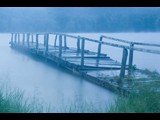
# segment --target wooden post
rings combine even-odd
[[[18,32],[18,44],[20,44],[20,34]]]
[[[25,38],[25,34],[23,34],[23,38],[22,43],[24,46]]]
[[[31,37],[32,35],[32,45],[34,41],[34,37],[32,33]]]
[[[38,34],[36,34],[36,50],[38,50]]]
[[[125,71],[127,58],[128,54],[128,50],[125,48],[123,48],[123,51],[122,62],[120,74],[120,80],[122,80],[125,76]]]
[[[27,37],[27,45],[29,48],[29,40],[30,34],[28,32]]]
[[[77,52],[80,52],[80,37],[78,37],[77,40]]]
[[[84,65],[84,53],[85,43],[85,39],[83,39],[85,38],[81,39],[81,67],[85,66]]]
[[[59,57],[62,57],[62,35],[59,35]]]
[[[133,68],[132,63],[133,65],[133,49],[132,48],[134,47],[134,43],[131,43],[130,46],[129,61],[128,75],[130,76],[132,72]]]
[[[64,35],[64,47],[66,50],[67,46],[66,39],[66,35]]]
[[[44,46],[46,46],[46,35],[44,33]]]
[[[56,47],[57,35],[55,37],[54,47]]]
[[[97,57],[100,57],[101,51],[101,45],[103,44],[99,43],[98,48]],[[101,35],[99,42],[100,41],[101,42],[103,38]]]
[[[46,46],[45,53],[46,55],[48,51],[48,44],[49,38],[49,34],[44,35],[46,36],[45,39],[46,39],[45,42]]]
[[[15,33],[15,36],[14,43],[18,42],[17,41],[17,33]]]
[[[13,32],[11,35],[11,47],[13,47]]]

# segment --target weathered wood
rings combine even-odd
[[[133,68],[132,63],[133,65],[133,49],[132,48],[134,47],[134,43],[131,43],[130,46],[129,60],[129,64],[128,75],[130,76],[132,72]]]
[[[80,52],[80,37],[78,37],[77,40],[77,52]]]
[[[23,34],[22,44],[24,45],[25,39],[25,34]]]
[[[18,42],[17,41],[17,33],[15,33],[14,43]]]
[[[31,35],[32,39],[32,45],[34,41],[34,37],[33,34]]]
[[[123,52],[122,61],[121,65],[122,63],[121,67],[120,76],[120,80],[121,80],[125,77],[125,75],[126,63],[128,54],[128,50],[125,48],[123,48]],[[122,81],[119,81],[119,83],[120,82]]]
[[[101,37],[112,40],[125,43],[131,44],[132,42],[129,41],[116,38],[106,36],[102,35]]]
[[[81,67],[85,66],[84,65],[84,53],[85,43],[85,39],[81,39]]]
[[[46,45],[45,54],[47,54],[48,50],[48,44],[49,38],[49,34],[44,35],[47,37],[45,37],[46,41],[45,39],[46,43],[46,44],[45,47]]]
[[[67,43],[66,38],[67,38],[65,34],[64,36],[64,46],[65,50],[67,47]]]
[[[36,34],[36,50],[38,50],[38,34]]]
[[[11,37],[11,47],[13,47],[13,36],[14,34],[12,32]]]
[[[62,35],[59,35],[59,57],[62,57]]]
[[[30,34],[28,32],[27,37],[27,47],[31,46],[29,44],[29,42]]]
[[[101,45],[103,44],[99,43],[98,46],[97,58],[98,57],[100,57],[101,51]],[[100,39],[100,43],[102,41],[103,37],[101,35]]]
[[[46,34],[44,34],[44,46],[46,46]]]
[[[59,35],[57,35],[55,36],[54,47],[56,47],[57,36]]]
[[[20,34],[18,32],[18,44],[20,44]]]

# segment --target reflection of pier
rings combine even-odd
[[[100,36],[100,40],[97,40],[83,37],[64,34],[58,33],[12,33],[11,40],[10,45],[11,43],[11,47],[33,53],[35,55],[43,57],[75,73],[77,73],[90,81],[91,81],[105,87],[109,87],[115,90],[115,89],[119,88],[124,89],[123,80],[127,74],[127,76],[131,76],[133,72],[133,52],[136,51],[152,53],[156,54],[160,54],[160,50],[152,50],[141,48],[136,48],[135,45],[152,46],[156,47],[160,47],[160,45],[154,44],[143,43],[131,42],[124,40],[119,39],[105,36]],[[102,45],[106,45],[123,49],[122,58],[122,59],[121,63],[116,61],[112,59],[106,54],[101,53],[101,47]],[[87,46],[85,45],[85,41],[90,41],[90,44],[95,43],[97,43],[97,52],[92,52],[94,51],[87,50]],[[70,39],[74,39],[77,41],[77,45],[73,48],[67,45],[67,42],[71,42]],[[117,72],[119,76],[117,80],[113,80],[113,77],[116,77],[111,75],[111,72]],[[107,39],[115,41],[117,43],[105,42],[102,40]],[[40,41],[39,36],[44,36],[43,43],[38,42]],[[128,50],[129,52],[129,61],[128,65],[126,62],[128,57]],[[128,44],[126,45],[118,44],[121,43],[120,42]],[[53,41],[53,44],[49,44],[49,41]],[[51,36],[55,39],[51,39],[50,37]],[[128,71],[127,73],[125,72]]]

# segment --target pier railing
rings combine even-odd
[[[133,52],[136,51],[149,53],[156,54],[160,54],[160,50],[147,49],[143,48],[139,48],[135,47],[135,45],[140,46],[147,46],[156,47],[160,47],[160,44],[156,44],[146,43],[136,42],[124,40],[116,38],[106,36],[102,35],[101,37],[105,39],[108,39],[113,41],[125,43],[129,44],[129,45],[128,47],[124,46],[124,49],[129,50],[129,61],[128,65],[129,63],[128,67],[129,65],[128,71],[128,75],[131,75],[133,68],[132,70],[133,66],[132,68],[133,64]],[[122,62],[122,64],[126,64],[124,63]],[[123,54],[125,54],[124,52]],[[121,77],[123,77],[122,75]]]
[[[89,41],[94,42],[98,44],[97,53],[97,59],[99,58],[101,53],[101,49],[102,45],[106,45],[123,49],[121,65],[120,78],[121,79],[125,77],[126,65],[126,63],[128,55],[128,49],[129,51],[129,56],[128,71],[128,75],[131,75],[133,66],[133,52],[135,51],[151,53],[156,54],[160,54],[160,50],[156,50],[141,48],[135,47],[135,45],[150,46],[156,47],[160,47],[160,45],[159,44],[155,44],[145,43],[135,42],[119,39],[102,35],[99,40],[89,38],[85,37],[70,35],[62,33],[12,33],[11,38],[11,47],[13,44],[14,43],[18,44],[22,43],[22,45],[24,45],[26,41],[27,45],[27,47],[30,47],[30,43],[36,43],[36,50],[40,49],[39,48],[39,35],[43,35],[44,37],[44,43],[43,43],[45,47],[45,54],[47,55],[48,50],[49,36],[50,35],[55,35],[54,45],[52,46],[56,47],[57,45],[57,40],[59,43],[59,47],[58,45],[59,52],[59,56],[61,59],[62,55],[62,48],[67,48],[67,38],[72,38],[77,40],[77,47],[76,45],[77,53],[78,51],[81,55],[81,67],[85,66],[84,65],[84,63],[85,55],[84,57],[85,45],[85,41]],[[115,43],[112,43],[108,41],[103,41],[103,39],[107,39],[112,40],[118,42],[127,43],[127,45],[123,45]],[[22,39],[20,40],[20,34],[22,37]],[[64,42],[63,46],[62,47],[62,42]],[[35,36],[35,40],[34,38],[33,36]]]

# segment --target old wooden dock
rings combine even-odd
[[[98,40],[93,39],[79,36],[75,36],[61,33],[12,33],[11,36],[11,41],[10,43],[12,48],[20,50],[29,52],[37,56],[39,56],[51,61],[73,72],[74,73],[79,75],[83,77],[92,82],[104,87],[109,88],[113,90],[128,90],[130,89],[129,84],[124,82],[123,79],[125,76],[129,76],[132,75],[133,69],[133,52],[136,51],[152,53],[156,54],[160,54],[160,51],[156,50],[152,50],[139,48],[136,48],[135,45],[140,45],[149,46],[160,47],[160,45],[154,44],[143,43],[131,42],[124,40],[119,39],[105,36],[100,36],[100,39]],[[117,47],[121,49],[123,49],[122,57],[122,61],[119,62],[111,58],[106,54],[101,53],[101,49],[102,45],[108,45],[113,47]],[[97,52],[95,52],[91,51],[86,48],[85,43],[87,41],[97,43]],[[130,45],[122,45],[117,43],[105,42],[104,43],[103,39],[109,39],[118,42],[122,42]],[[71,47],[67,45],[67,42],[71,42],[70,40],[71,38],[75,40],[77,44],[76,45],[75,47]],[[111,71],[117,72],[119,76],[117,80],[113,80],[115,76],[111,76]],[[43,43],[40,43],[39,36],[43,36]],[[51,40],[50,36],[52,35],[54,39],[52,39],[52,43],[54,44],[49,44],[49,40],[50,42]],[[126,62],[128,57],[129,57],[129,63]]]

